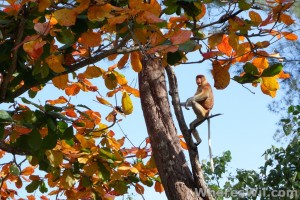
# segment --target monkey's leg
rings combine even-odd
[[[195,145],[198,146],[201,142],[202,141],[197,130],[196,131],[195,124],[197,123],[198,119],[198,118],[196,119],[192,122],[190,124],[190,129],[193,135],[193,136],[195,139],[196,140]]]

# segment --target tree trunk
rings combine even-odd
[[[166,195],[170,200],[188,200],[203,199],[196,195],[195,192],[196,185],[180,145],[176,129],[174,125],[170,110],[170,106],[168,98],[168,94],[166,86],[166,82],[164,70],[159,59],[153,59],[149,57],[143,59],[142,64],[143,64],[143,68],[139,75],[139,86],[141,97],[141,102],[145,120],[149,136],[154,157],[162,183],[165,189]]]

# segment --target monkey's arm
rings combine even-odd
[[[188,111],[189,109],[190,108],[187,108],[192,106],[192,102],[194,98],[195,97],[191,97],[187,99],[186,102],[182,102],[181,101],[180,106],[184,106]]]

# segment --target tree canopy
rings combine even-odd
[[[130,115],[133,111],[132,97],[140,98],[140,91],[128,82],[122,71],[129,63],[133,71],[149,78],[147,87],[142,87],[145,91],[155,80],[155,70],[166,68],[170,78],[170,67],[182,64],[211,62],[215,88],[224,89],[233,81],[243,84],[249,83],[256,87],[260,85],[262,93],[275,97],[279,87],[278,79],[287,79],[290,75],[284,72],[284,63],[286,58],[269,49],[280,40],[298,41],[293,17],[289,12],[296,2],[291,0],[271,0],[262,5],[260,1],[218,1],[210,0],[198,1],[184,0],[180,1],[170,0],[159,2],[155,0],[78,0],[74,1],[58,0],[21,1],[9,0],[1,4],[0,19],[0,67],[0,103],[10,103],[10,110],[0,110],[0,157],[11,154],[11,161],[2,164],[1,173],[0,196],[4,198],[15,198],[17,191],[8,183],[14,183],[17,188],[25,187],[29,194],[39,189],[40,193],[46,193],[40,198],[47,199],[47,195],[56,195],[63,194],[70,199],[90,198],[101,199],[110,199],[125,194],[130,186],[134,186],[137,193],[143,194],[144,186],[153,186],[157,192],[163,192],[163,185],[150,146],[155,144],[147,139],[144,146],[127,148],[123,146],[126,138],[117,139],[110,128],[116,124],[121,117]],[[111,112],[104,118],[100,110],[92,110],[85,104],[73,105],[71,97],[83,95],[84,91],[94,93],[95,98],[100,104],[111,108]],[[44,104],[35,102],[34,97],[49,81],[58,89],[65,91],[65,96],[51,98]],[[103,78],[105,87],[110,91],[105,95],[101,94],[98,88],[90,79]],[[116,64],[105,68],[97,66],[97,62],[105,59],[114,60]],[[228,69],[238,65],[242,66],[242,73],[231,76]],[[187,60],[190,52],[197,53],[199,60]],[[182,148],[190,150],[189,142],[180,140]],[[119,104],[113,104],[111,99],[120,93]],[[15,99],[27,92],[31,100],[22,97],[20,102]],[[211,17],[215,5],[221,12]],[[147,67],[150,71],[153,64],[153,73],[142,73]],[[44,171],[45,175],[36,174],[38,170]],[[26,198],[35,199],[34,195],[30,195]],[[23,186],[24,181],[30,183]]]

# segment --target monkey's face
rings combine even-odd
[[[196,84],[199,86],[203,85],[202,84],[202,77],[201,79],[200,77],[196,79]]]

